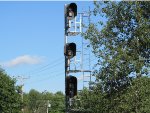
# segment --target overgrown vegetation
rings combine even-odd
[[[150,2],[143,1],[135,2],[137,1],[127,2],[123,1],[119,2],[103,2],[94,2],[95,6],[93,13],[95,17],[94,21],[89,25],[85,33],[83,33],[83,37],[88,40],[90,40],[92,48],[94,53],[98,59],[97,66],[93,74],[96,78],[94,90],[88,91],[83,91],[84,96],[81,95],[81,100],[82,104],[81,104],[84,109],[90,108],[92,113],[141,113],[145,112],[146,113],[150,112],[150,107],[149,109],[150,103],[147,101],[150,101],[150,89],[147,87],[150,87],[150,79],[149,77],[150,73],[149,68],[150,70],[150,7]],[[105,24],[104,19],[108,21]],[[100,20],[96,23],[95,20]],[[96,19],[100,17],[102,19]]]
[[[16,86],[15,85],[15,80],[10,78],[4,71],[4,69],[3,71],[0,67],[0,113],[20,113],[21,109],[21,105],[22,105],[21,101],[21,97],[18,92],[18,88],[20,87]]]
[[[137,1],[127,2],[123,1],[119,2],[101,2],[94,2],[95,7],[92,13],[94,17],[90,24],[87,28],[86,32],[83,33],[83,37],[88,40],[90,40],[91,46],[93,48],[93,52],[98,59],[97,66],[93,74],[96,78],[96,81],[93,82],[93,87],[91,90],[85,89],[79,93],[77,97],[73,106],[74,112],[79,113],[150,113],[150,52],[150,2],[142,1]],[[48,100],[51,105],[49,109],[49,113],[65,113],[64,97],[63,93],[59,92],[54,94],[47,92],[41,93],[33,89],[28,94],[24,94],[24,113],[42,113],[46,112]],[[8,77],[1,69],[0,74],[0,113],[19,113],[22,104],[20,96],[17,91],[19,87],[15,86],[15,81]],[[98,20],[97,22],[94,20]]]
[[[33,89],[31,90],[30,91],[30,92],[25,94],[24,97],[24,112],[27,113],[46,113],[48,108],[49,113],[63,113],[65,112],[64,99],[64,94],[61,92],[56,92],[55,94],[47,92],[46,91],[41,93]]]

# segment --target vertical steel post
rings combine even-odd
[[[90,51],[91,51],[89,47],[89,70],[91,70],[91,56]],[[88,17],[89,22],[89,26],[90,26],[91,20],[91,14],[90,5],[89,8],[89,19]],[[89,91],[91,88],[91,71],[90,74],[90,78]]]
[[[68,60],[66,56],[65,57],[65,112],[68,113],[68,98],[66,94],[66,84],[67,86],[66,80],[67,74],[67,70],[68,66],[67,68]],[[64,27],[65,25],[64,31],[64,48],[67,42],[67,27],[69,26],[65,26],[68,24],[67,21],[66,8],[67,5],[65,3],[64,10],[64,22],[65,20],[64,25],[65,23]]]
[[[84,87],[84,77],[83,64],[83,57],[84,51],[83,53],[84,49],[83,36],[82,38],[82,47],[81,60],[81,68],[82,72],[83,76],[82,74],[83,78],[83,89]]]
[[[80,14],[80,32],[84,31],[82,29],[82,23],[83,19],[82,21],[83,17],[82,19],[83,15],[84,14]]]

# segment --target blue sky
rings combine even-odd
[[[0,37],[1,41],[0,48],[1,53],[0,58],[0,63],[1,67],[5,69],[6,73],[10,75],[11,77],[15,77],[20,76],[29,77],[29,79],[25,80],[24,89],[25,92],[29,92],[30,89],[35,89],[41,92],[45,90],[52,92],[63,91],[64,93],[64,86],[65,88],[64,81],[64,41],[64,4],[67,4],[71,2],[55,1],[43,2],[4,2],[0,1]],[[76,2],[78,6],[78,12],[88,11],[89,6],[93,8],[93,2],[83,1],[81,2]],[[76,41],[78,48],[80,45],[81,39],[80,35],[71,40]],[[19,80],[16,84],[20,84]],[[80,78],[78,74],[78,78]]]

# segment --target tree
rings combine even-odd
[[[75,109],[74,112],[71,113],[101,113],[102,108],[101,104],[102,106],[101,101],[102,103],[102,93],[100,91],[96,91],[96,90],[91,91],[85,88],[80,92],[79,91],[77,98],[76,96],[73,108]]]
[[[64,94],[62,92],[58,91],[59,92],[56,92],[53,96],[50,101],[51,103],[50,113],[64,113],[65,111],[65,106],[64,102],[65,102],[64,98]]]
[[[20,113],[21,111],[21,97],[18,93],[18,91],[17,93],[18,88],[15,84],[15,80],[9,77],[4,71],[5,70],[0,69],[0,113]]]
[[[142,77],[134,79],[131,86],[127,89],[126,93],[121,95],[118,101],[120,101],[117,103],[119,103],[117,107],[116,105],[117,112],[120,113],[118,112],[126,113],[130,112],[131,113],[149,113],[150,111],[150,107],[149,109],[150,103],[150,89],[149,91],[150,83],[150,78],[146,77]]]
[[[61,92],[60,91],[55,93],[55,94],[45,91],[41,93],[41,92],[36,91],[35,89],[31,89],[29,93],[24,94],[25,112],[28,113],[38,113],[47,112],[47,108],[49,112],[50,113],[64,113],[65,108],[64,103],[64,94]],[[50,104],[50,107],[47,106]]]
[[[95,75],[96,75],[98,81],[100,80],[104,87],[104,91],[111,92],[118,91],[120,87],[121,88],[123,89],[124,87],[128,86],[130,81],[129,76],[134,74],[138,77],[139,73],[146,74],[146,72],[142,69],[147,67],[149,67],[150,49],[150,41],[149,34],[150,36],[149,30],[150,32],[149,23],[149,16],[147,16],[149,11],[150,2],[127,2],[121,1],[123,2],[106,2],[102,6],[101,2],[95,2],[95,7],[94,14],[98,17],[104,15],[105,15],[105,19],[107,19],[106,25],[105,26],[104,24],[102,29],[100,29],[96,26],[102,25],[102,20],[97,23],[91,23],[88,30],[82,35],[86,38],[90,40],[93,50],[95,54],[99,59],[98,65],[100,65],[100,66],[99,70],[95,71]],[[140,60],[139,57],[142,57],[148,59],[146,60]]]
[[[117,107],[120,106],[121,97],[123,96],[128,97],[125,95],[130,95],[130,92],[128,92],[128,87],[131,91],[131,85],[135,79],[135,81],[140,77],[149,75],[148,69],[150,66],[150,23],[149,18],[150,18],[149,14],[150,10],[150,2],[143,1],[135,2],[137,1],[127,2],[123,1],[119,2],[111,2],[105,1],[107,2],[94,2],[95,6],[93,13],[94,17],[102,19],[96,22],[97,19],[92,19],[94,20],[88,27],[85,33],[83,33],[84,38],[90,40],[91,45],[93,49],[94,54],[96,55],[98,59],[97,66],[93,74],[96,78],[96,92],[98,91],[102,92],[102,96],[98,97],[97,100],[101,98],[100,100],[102,108],[99,106],[98,108],[103,109],[103,113],[114,113],[127,112],[123,110],[127,109],[131,112],[137,112],[137,110],[141,110],[137,107],[133,107],[134,102],[130,100],[131,98],[127,100],[133,104],[129,105],[133,108],[129,110],[129,106],[126,106],[126,102],[122,103],[124,107]],[[137,82],[133,85],[136,87],[138,86]],[[143,94],[140,91],[141,95],[145,95],[147,93]],[[138,98],[142,100],[142,96]],[[142,87],[141,91],[142,90],[146,87]],[[142,108],[147,108],[147,105]],[[136,90],[132,90],[133,92]],[[149,98],[149,96],[146,97]]]
[[[39,92],[33,89],[31,89],[28,95],[29,102],[28,105],[30,111],[31,109],[31,112],[36,112],[34,113],[40,112],[38,111],[42,108],[40,107],[43,107],[42,96]]]

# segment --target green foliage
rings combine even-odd
[[[98,59],[97,66],[93,74],[96,78],[96,84],[94,88],[91,92],[91,94],[86,93],[87,98],[91,98],[91,101],[88,103],[81,94],[81,101],[84,109],[89,108],[89,105],[94,107],[90,107],[93,113],[138,113],[149,112],[150,108],[148,107],[150,98],[149,82],[149,78],[141,77],[150,75],[148,70],[150,67],[150,14],[149,16],[150,8],[150,2],[143,1],[135,2],[137,1],[127,2],[123,1],[119,2],[112,2],[106,1],[108,2],[94,2],[96,8],[93,10],[93,14],[95,17],[94,21],[88,27],[87,31],[83,35],[84,38],[90,41],[94,53]],[[102,20],[95,21],[98,17]],[[147,103],[146,105],[145,100]]]
[[[64,113],[65,106],[64,105],[64,94],[61,92],[57,92],[54,94],[50,93],[46,91],[41,93],[33,89],[28,93],[24,94],[24,101],[25,105],[24,107],[25,113],[41,113],[45,112],[46,113],[47,111],[48,108],[49,113]],[[48,104],[50,104],[50,107],[48,107]]]
[[[127,89],[126,93],[121,95],[119,100],[117,101],[120,101],[118,106],[115,107],[119,110],[116,112],[120,112],[120,111],[124,113],[128,112],[139,113],[149,113],[150,111],[150,107],[149,109],[150,103],[150,89],[149,91],[150,83],[150,78],[146,77],[142,77],[134,79],[131,86]]]
[[[1,69],[0,70],[0,113],[20,113],[21,109],[21,97],[18,93],[18,91],[17,93],[18,88],[19,87],[15,86],[15,80],[11,78]]]
[[[94,74],[97,78],[97,82],[98,81],[100,80],[103,85],[104,91],[111,93],[113,93],[118,90],[123,89],[130,84],[130,80],[129,75],[133,76],[133,72],[136,76],[138,76],[140,72],[142,75],[146,74],[143,69],[145,67],[149,68],[149,62],[150,60],[141,60],[138,58],[142,57],[146,59],[150,59],[150,39],[149,37],[150,33],[150,29],[149,16],[147,16],[149,11],[150,2],[125,2],[121,1],[123,2],[106,2],[102,6],[102,3],[96,2],[95,3],[95,8],[94,13],[97,17],[101,16],[101,13],[105,15],[105,19],[107,19],[106,25],[103,25],[103,29],[99,29],[98,24],[102,25],[99,22],[95,23],[91,23],[91,24],[87,30],[83,35],[86,39],[89,39],[93,48],[93,51],[95,54],[99,59],[97,64],[101,66],[100,67],[98,71],[97,69]],[[102,7],[99,6],[101,5]]]
[[[52,107],[50,109],[50,113],[64,113],[65,111],[65,106],[64,102],[65,104],[64,95],[62,92],[56,92],[53,96],[51,100]]]
[[[37,112],[42,105],[43,104],[39,101],[41,100],[41,96],[39,92],[33,89],[31,90],[30,90],[28,98],[29,98],[29,108],[30,108],[32,112]]]
[[[150,84],[150,78],[146,77],[141,77],[139,78],[134,78],[131,83],[131,85],[127,86],[126,89],[117,92],[117,93],[110,95],[108,95],[108,93],[103,92],[97,89],[97,87],[91,91],[89,91],[88,89],[84,89],[82,92],[81,91],[76,99],[75,106],[72,108],[77,109],[76,112],[72,112],[74,113],[149,113],[150,111],[150,107],[149,109],[150,103],[150,88],[149,90]],[[78,109],[79,112],[77,112]]]

